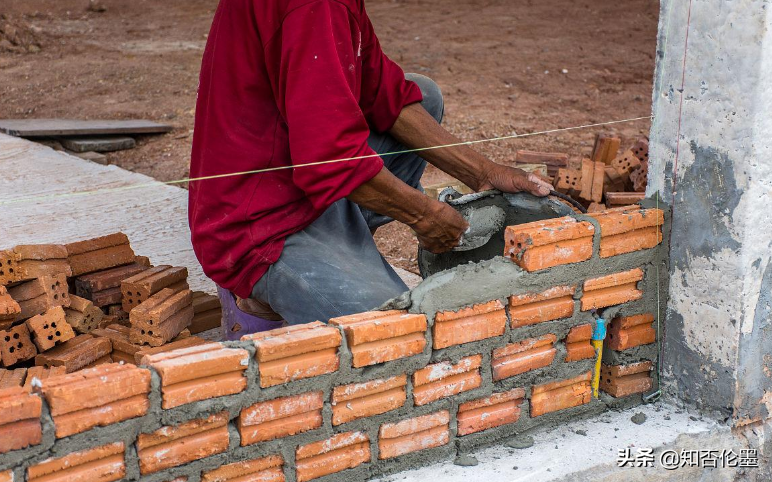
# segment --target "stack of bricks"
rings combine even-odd
[[[641,395],[656,386],[651,372],[656,369],[656,276],[664,222],[662,211],[637,207],[585,216],[572,216],[507,227],[507,255],[488,261],[495,269],[464,266],[437,285],[428,283],[411,292],[407,309],[363,313],[245,336],[240,342],[198,344],[171,351],[141,355],[140,366],[110,364],[44,379],[32,393],[22,390],[0,397],[2,403],[38,403],[0,419],[0,428],[18,423],[31,427],[29,433],[1,451],[0,472],[10,469],[19,480],[51,480],[91,471],[101,474],[99,480],[214,480],[329,481],[361,480],[444,458],[569,417],[586,417],[608,408],[623,408],[641,403]],[[596,315],[609,320],[609,334],[599,355],[589,344]],[[188,295],[165,293],[156,314],[173,313]],[[596,356],[602,357],[599,399],[591,394]],[[119,325],[107,328],[115,347],[127,341]]]

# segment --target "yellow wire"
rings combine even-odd
[[[76,197],[130,190],[159,185],[169,185],[217,179],[245,175],[249,175],[296,168],[315,166],[348,161],[418,152],[469,145],[548,134],[635,121],[652,118],[650,116],[639,117],[591,124],[565,128],[560,128],[523,134],[516,134],[491,138],[460,142],[449,144],[396,151],[380,154],[371,154],[353,157],[268,168],[206,176],[198,177],[191,177],[168,181],[155,181],[112,188],[104,188],[91,190],[26,197],[0,201],[0,206],[30,202]]]

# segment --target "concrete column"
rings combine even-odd
[[[662,0],[653,100],[654,118],[651,131],[650,178],[647,195],[659,194],[674,209],[670,257],[670,281],[663,362],[663,385],[683,400],[717,412],[739,427],[772,417],[772,269],[772,39],[772,8],[764,0]]]

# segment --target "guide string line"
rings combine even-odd
[[[651,118],[651,115],[632,118],[609,121],[564,128],[559,128],[521,134],[515,134],[435,146],[430,146],[418,148],[401,150],[378,154],[373,154],[329,160],[273,167],[253,170],[219,174],[199,177],[190,177],[168,181],[154,181],[110,188],[102,188],[90,190],[31,196],[0,201],[0,206],[50,200],[55,200],[131,190],[160,185],[170,185],[257,174],[282,170],[323,165],[349,161],[419,152],[463,146],[467,146],[498,141],[522,138],[617,124],[632,122]]]

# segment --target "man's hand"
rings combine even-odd
[[[466,220],[454,209],[450,205],[437,201],[432,201],[426,205],[426,210],[415,222],[410,224],[416,233],[421,246],[431,252],[437,254],[448,251],[455,247],[459,246],[462,236],[469,226]]]
[[[523,170],[493,163],[485,179],[479,190],[496,189],[500,191],[509,193],[522,192],[528,192],[536,196],[543,197],[548,195],[552,189],[551,185],[532,173],[527,173]]]

